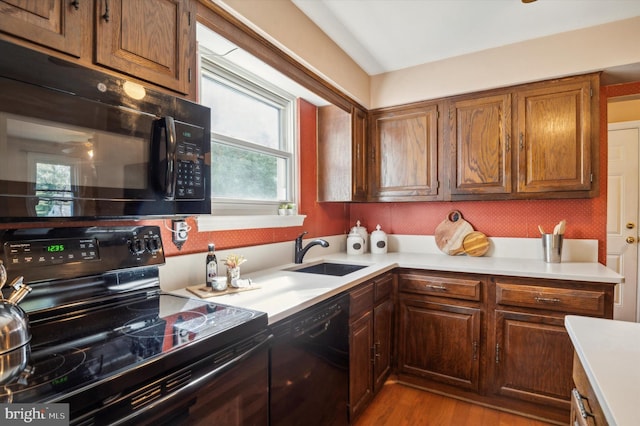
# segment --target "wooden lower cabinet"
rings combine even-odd
[[[494,347],[491,368],[493,379],[492,393],[502,396],[539,404],[549,408],[554,407],[569,412],[569,397],[572,386],[571,374],[572,364],[572,345],[564,326],[563,316],[558,315],[552,316],[497,310],[493,326],[496,342]]]
[[[371,364],[372,360],[373,336],[373,317],[371,311],[368,311],[359,318],[350,323],[350,354],[350,370],[349,402],[350,418],[353,419],[364,410],[373,397],[373,373]]]
[[[400,324],[398,370],[401,374],[409,374],[471,390],[479,390],[479,353],[481,312],[479,309],[442,303],[431,303],[403,293],[399,298],[399,320]]]
[[[570,425],[575,426],[608,426],[608,423],[594,391],[588,379],[583,366],[578,356],[574,352],[573,367],[573,381],[575,385],[572,391],[571,400],[571,418]]]
[[[573,348],[564,326],[564,315],[573,314],[613,318],[613,284],[494,276],[401,269],[398,273],[398,317],[397,372],[399,381],[433,391],[560,424],[568,424],[570,417],[570,399],[573,386],[572,376]]]
[[[350,358],[349,416],[352,423],[365,409],[382,386],[391,372],[393,347],[394,311],[393,291],[394,281],[394,274],[388,273],[363,284],[350,292],[349,354]]]
[[[386,299],[374,307],[373,314],[374,333],[373,352],[373,386],[374,394],[378,392],[384,384],[391,372],[392,362],[392,342],[394,303],[392,299]]]

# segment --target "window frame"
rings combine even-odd
[[[293,203],[297,205],[299,198],[299,163],[297,133],[297,98],[256,75],[232,63],[221,56],[212,54],[204,47],[200,47],[200,55],[199,80],[207,78],[214,80],[218,84],[223,85],[279,109],[280,143],[280,150],[255,144],[248,141],[216,133],[211,129],[211,143],[223,144],[234,148],[243,149],[283,159],[288,167],[284,176],[287,195],[286,199],[270,200],[245,200],[211,196],[212,216],[216,217],[227,216],[241,216],[252,217],[255,221],[256,216],[274,216],[278,214],[278,206],[283,203]]]

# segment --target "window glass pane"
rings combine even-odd
[[[227,198],[243,200],[278,201],[286,200],[286,189],[287,183],[286,170],[287,160],[267,154],[213,142],[212,147],[212,196],[218,198]]]
[[[280,149],[280,109],[209,78],[202,78],[202,103],[211,107],[211,132],[251,142],[263,146],[275,149]]]

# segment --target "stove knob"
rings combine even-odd
[[[146,241],[147,250],[152,254],[155,254],[160,251],[161,247],[161,240],[159,236],[157,235],[151,235]]]
[[[138,255],[142,254],[145,250],[145,248],[144,241],[138,238],[135,238],[129,241],[129,248],[132,253],[136,255]]]

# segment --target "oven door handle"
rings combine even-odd
[[[228,371],[243,361],[247,359],[262,349],[272,341],[274,335],[270,334],[266,339],[236,357],[217,367],[204,372],[183,387],[172,393],[166,395],[158,399],[146,406],[122,418],[116,420],[112,425],[117,425],[129,423],[133,420],[141,420],[141,416],[148,414],[152,415],[154,410],[163,405],[169,403],[178,397],[180,399],[187,398],[210,381]]]

